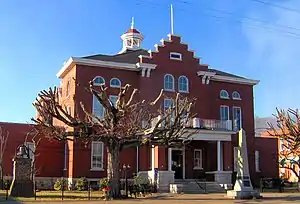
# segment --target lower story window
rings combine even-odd
[[[91,155],[91,169],[103,169],[103,149],[104,147],[102,142],[94,141],[92,142]]]
[[[194,169],[203,169],[202,160],[202,150],[200,149],[195,149],[194,152]]]
[[[259,151],[255,151],[255,166],[256,172],[260,172],[260,156]]]

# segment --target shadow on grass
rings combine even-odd
[[[5,193],[0,193],[0,203],[15,204],[19,204],[23,203],[14,198],[9,196],[7,198]]]

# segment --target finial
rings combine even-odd
[[[132,17],[131,28],[132,29],[134,29],[134,17]]]

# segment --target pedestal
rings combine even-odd
[[[31,178],[31,159],[19,157],[15,157],[13,160],[13,179],[12,183],[10,187],[9,195],[15,197],[34,197],[34,186],[33,182]]]

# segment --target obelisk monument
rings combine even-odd
[[[246,138],[246,134],[244,130],[242,129],[241,129],[238,134],[238,140],[237,171],[237,175],[235,183],[234,188],[233,190],[227,191],[227,196],[236,199],[250,199],[254,197],[259,197],[259,194],[256,190],[255,192],[251,183],[249,170],[248,155]]]

